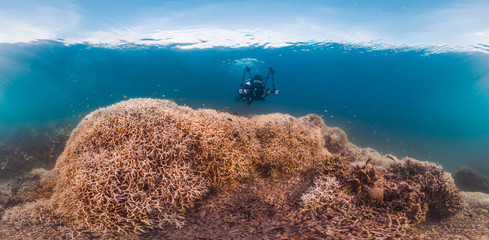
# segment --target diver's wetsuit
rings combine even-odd
[[[255,100],[259,100],[264,101],[266,96],[267,96],[267,90],[268,90],[263,84],[260,80],[254,80],[253,85],[253,96]]]
[[[264,101],[266,96],[267,96],[268,90],[264,85],[261,80],[256,79],[254,80],[248,79],[244,82],[243,87],[243,92],[241,95],[242,99],[248,104],[250,104],[255,100]]]

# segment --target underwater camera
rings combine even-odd
[[[238,96],[235,98],[236,102],[242,101],[249,105],[254,101],[265,101],[265,99],[272,91],[275,96],[279,96],[279,90],[275,88],[274,77],[275,72],[272,67],[270,67],[267,75],[264,79],[258,74],[252,77],[251,73],[251,69],[247,66],[244,70],[242,80],[240,85],[241,87],[237,89]],[[267,84],[270,77],[272,80],[272,84],[273,90],[271,91],[267,88]]]

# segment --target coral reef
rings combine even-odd
[[[443,219],[441,221],[431,222],[427,222],[422,224],[418,224],[415,229],[414,227],[407,233],[415,239],[474,239],[487,240],[489,237],[489,195],[478,192],[461,192],[461,196],[463,200],[463,208],[452,217]]]
[[[249,118],[240,117],[207,109],[193,110],[187,107],[181,107],[170,101],[150,99],[133,99],[98,110],[85,117],[73,132],[56,164],[55,173],[57,184],[51,200],[45,204],[56,203],[52,213],[79,228],[89,228],[94,231],[109,232],[143,231],[169,223],[182,227],[184,213],[211,188],[226,188],[231,187],[250,174],[254,166],[267,166],[277,173],[297,174],[317,167],[326,152],[321,129],[312,122],[312,116],[305,119],[297,119],[289,115],[277,114]]]
[[[310,209],[314,209],[318,208],[322,204],[329,202],[336,201],[339,199],[345,199],[347,202],[351,200],[349,195],[348,195],[343,192],[339,190],[341,186],[335,177],[329,177],[325,176],[325,177],[316,178],[314,182],[315,186],[311,188],[301,196],[302,204],[305,208]]]
[[[361,148],[351,143],[347,143],[342,150],[338,154],[346,158],[346,160],[354,164],[362,165],[366,163],[367,161],[373,166],[380,170],[387,170],[392,163],[393,163],[399,160],[391,155],[382,155],[374,149],[370,148]]]
[[[208,109],[193,110],[165,100],[147,99],[131,99],[93,112],[85,117],[73,131],[64,151],[58,159],[54,171],[54,181],[46,181],[31,191],[38,200],[6,211],[3,217],[4,222],[28,225],[42,222],[67,224],[79,232],[115,233],[146,232],[157,227],[156,236],[167,238],[244,238],[277,237],[348,238],[403,237],[411,224],[424,221],[426,217],[442,218],[453,214],[460,205],[460,197],[451,177],[437,165],[408,158],[401,160],[388,155],[383,156],[374,150],[360,148],[348,142],[346,135],[341,129],[327,127],[319,116],[309,115],[298,118],[285,114],[273,114],[244,117]],[[258,233],[249,235],[250,229],[255,229]],[[201,230],[202,235],[188,235]]]
[[[455,183],[461,190],[466,191],[489,193],[489,177],[483,175],[471,168],[467,166],[463,166],[454,173],[453,176]]]
[[[332,153],[340,153],[345,149],[348,142],[348,139],[346,133],[341,129],[337,127],[330,127],[328,128],[327,128],[324,134],[325,142],[325,147]]]
[[[390,203],[390,208],[397,210],[401,209],[411,219],[413,223],[424,222],[426,217],[437,219],[441,219],[454,214],[462,205],[459,190],[456,186],[450,174],[443,171],[442,167],[433,163],[418,161],[410,158],[406,158],[401,161],[396,162],[392,164],[386,178],[389,182],[386,183],[387,187],[385,199]]]
[[[324,147],[323,131],[320,127],[325,125],[318,116],[314,117],[309,115],[302,118],[295,118],[289,115],[283,114],[270,114],[266,115],[261,115],[253,116],[250,120],[250,124],[252,124],[256,130],[256,137],[259,141],[260,145],[260,155],[257,163],[270,168],[272,172],[282,172],[288,174],[299,174],[319,167],[321,163],[320,159],[329,153]]]
[[[405,233],[409,226],[405,218],[383,213],[365,205],[357,205],[352,202],[354,196],[343,191],[334,178],[318,175],[314,182],[308,177],[288,177],[284,176],[270,177],[264,177],[260,175],[245,179],[232,190],[215,194],[196,203],[197,207],[191,210],[187,216],[188,222],[182,229],[165,227],[159,231],[142,235],[146,238],[175,239],[354,239],[393,238],[408,237]],[[324,190],[333,195],[325,195],[320,191]]]
[[[392,163],[388,169],[380,170],[373,166],[368,161],[362,165],[354,164],[348,164],[348,160],[343,157],[334,156],[326,158],[325,163],[324,173],[329,176],[334,176],[339,182],[342,187],[356,197],[353,201],[361,205],[366,205],[373,204],[387,212],[401,214],[405,215],[411,224],[421,223],[425,221],[427,217],[434,219],[441,219],[452,215],[460,208],[462,204],[458,189],[455,185],[453,180],[449,174],[443,171],[442,167],[433,163],[427,162],[423,162],[410,158],[406,158]]]

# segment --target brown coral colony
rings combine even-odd
[[[452,178],[437,165],[408,159],[394,161],[370,149],[362,149],[348,142],[346,135],[341,129],[327,127],[319,116],[309,115],[298,118],[284,114],[257,115],[248,118],[208,109],[193,110],[166,100],[146,99],[131,99],[91,112],[73,131],[64,151],[57,161],[54,173],[56,185],[50,199],[37,200],[51,206],[51,214],[77,229],[88,229],[101,232],[142,232],[167,225],[184,226],[186,215],[200,199],[216,191],[226,191],[234,188],[246,179],[255,178],[260,171],[265,178],[313,179],[299,195],[300,209],[292,210],[305,214],[301,224],[324,230],[315,231],[314,236],[326,236],[328,231],[338,231],[344,237],[358,236],[367,237],[384,236],[396,237],[395,232],[407,230],[407,224],[423,221],[427,215],[446,216],[454,213],[460,205],[460,199]],[[341,224],[360,224],[352,214],[360,214],[364,217],[363,228],[372,230],[367,231],[342,228]],[[234,215],[229,215],[226,224],[238,221]],[[324,219],[319,223],[306,222],[316,219]],[[15,214],[13,209],[7,216],[12,219]],[[284,180],[285,185],[294,181]]]

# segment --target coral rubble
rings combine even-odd
[[[8,184],[6,189],[0,189],[0,216],[2,216],[5,209],[22,204],[31,202],[35,201],[39,199],[49,199],[53,191],[54,183],[52,173],[52,171],[48,171],[44,169],[34,169],[27,174],[17,176],[11,179]]]
[[[84,118],[73,132],[57,162],[54,171],[55,186],[52,195],[37,195],[40,200],[7,211],[2,219],[7,222],[19,222],[19,216],[38,213],[36,219],[49,218],[48,222],[62,222],[76,229],[104,233],[125,232],[145,232],[155,228],[165,231],[172,228],[178,236],[176,228],[202,228],[207,223],[200,215],[225,214],[224,223],[233,226],[237,234],[246,232],[247,224],[259,219],[271,219],[278,222],[272,232],[284,237],[298,237],[287,231],[300,225],[303,236],[320,237],[330,236],[345,237],[401,237],[411,224],[424,221],[427,216],[442,218],[454,213],[460,205],[460,197],[451,177],[436,165],[407,158],[399,160],[391,156],[383,156],[372,149],[362,149],[348,142],[346,135],[341,129],[327,127],[319,116],[309,115],[298,118],[285,114],[256,115],[248,118],[208,109],[193,110],[165,100],[145,99],[132,99],[93,112]],[[257,206],[247,216],[235,209],[247,209],[241,201],[249,201]],[[214,238],[226,237],[215,232],[207,237]],[[181,232],[183,238],[191,237]],[[259,208],[266,212],[256,212]]]

